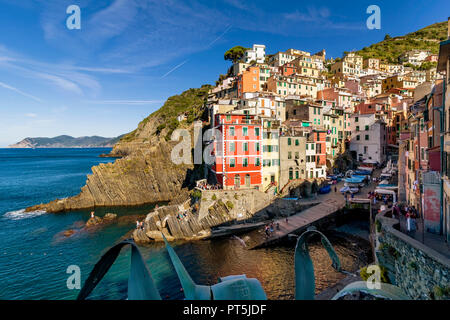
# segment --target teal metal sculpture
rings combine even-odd
[[[133,240],[124,240],[110,249],[105,253],[94,267],[79,294],[76,300],[84,300],[98,284],[108,271],[117,258],[122,248],[128,245],[132,246],[130,273],[128,283],[128,299],[133,300],[162,300],[152,278],[150,272],[147,267],[138,248],[135,244]]]
[[[167,251],[182,286],[186,299],[191,300],[266,300],[267,298],[260,282],[253,278],[248,278],[244,275],[234,275],[219,278],[218,283],[211,286],[196,284],[186,270],[178,256],[165,237],[163,236]],[[94,267],[78,296],[78,300],[86,299],[108,271],[120,253],[121,249],[129,244],[132,248],[130,273],[128,281],[128,300],[161,300],[158,290],[137,246],[133,240],[125,240],[108,250]],[[314,269],[307,243],[313,235],[320,235],[322,243],[330,256],[333,266],[337,271],[341,271],[340,261],[332,245],[324,234],[314,228],[310,228],[297,239],[295,251],[295,300],[313,300],[315,296],[315,282]],[[359,281],[350,284],[333,297],[333,301],[347,294],[360,291],[394,300],[402,300],[407,298],[398,287],[382,283],[380,289],[369,289],[366,282]]]
[[[336,300],[348,294],[356,292],[365,292],[374,296],[380,297],[392,300],[409,300],[410,298],[405,295],[400,288],[390,284],[384,283],[380,283],[380,289],[374,288],[369,288],[366,281],[357,281],[356,282],[350,283],[335,295],[331,300]]]
[[[340,261],[333,247],[325,235],[314,228],[310,228],[302,234],[297,240],[295,251],[295,300],[314,300],[315,294],[315,284],[314,267],[309,252],[307,242],[312,236],[317,235],[321,236],[321,241],[328,253],[332,261],[332,267],[338,271],[341,271]]]
[[[174,250],[170,245],[165,237],[163,236],[164,241],[171,260],[182,286],[186,299],[191,300],[266,300],[267,298],[265,293],[259,281],[253,278],[248,278],[244,275],[231,276],[220,278],[219,283],[212,286],[197,285],[192,279],[176,254]]]

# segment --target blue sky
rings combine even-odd
[[[254,43],[265,44],[268,54],[293,48],[314,52],[325,49],[328,57],[342,56],[342,52],[360,48],[382,40],[386,33],[395,36],[411,32],[433,23],[445,21],[450,13],[450,1],[352,1],[249,1],[227,0],[217,1],[107,0],[0,0],[0,148],[28,137],[66,135],[74,136],[97,135],[112,137],[133,130],[139,121],[162,105],[167,97],[206,83],[214,83],[220,73],[226,73],[229,63],[223,60],[223,52],[235,45],[250,46]],[[381,9],[381,30],[366,29],[366,7],[376,3]],[[66,8],[74,3],[81,8],[81,30],[69,30],[66,26]]]

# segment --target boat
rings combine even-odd
[[[342,188],[341,187],[340,192],[343,193],[349,192],[352,193],[357,193],[359,192],[359,188],[349,187],[350,186],[346,186]]]
[[[318,193],[321,194],[325,194],[330,192],[331,190],[331,189],[330,185],[326,185],[326,186],[319,188],[319,189]]]
[[[359,184],[363,183],[366,177],[364,176],[356,176],[352,175],[352,176],[353,177],[344,179],[345,182],[351,184]]]
[[[371,171],[367,170],[356,170],[354,173],[358,175],[364,175],[369,176],[373,173]]]

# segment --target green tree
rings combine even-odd
[[[224,59],[227,60],[231,61],[234,63],[235,63],[242,58],[248,48],[247,48],[240,46],[236,46],[226,51],[224,55]]]
[[[388,40],[393,38],[388,34],[386,34],[384,38],[384,40]]]

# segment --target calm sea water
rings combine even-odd
[[[0,149],[0,299],[75,299],[79,290],[69,290],[66,286],[68,265],[77,265],[81,268],[82,283],[86,280],[95,263],[106,250],[125,236],[135,226],[133,221],[106,226],[96,231],[87,232],[81,231],[68,238],[61,235],[66,229],[78,229],[89,217],[89,211],[77,211],[55,214],[47,214],[43,212],[24,213],[23,209],[28,206],[49,201],[54,199],[76,195],[84,184],[92,166],[102,162],[110,162],[115,160],[97,156],[110,150],[103,149]],[[230,237],[221,240],[174,243],[175,249],[195,281],[204,284],[215,284],[218,277],[233,274],[242,274],[259,279],[270,299],[293,299],[294,279],[293,261],[294,243],[268,249],[249,251]],[[168,299],[181,299],[180,285],[164,247],[159,243],[140,247],[163,298]],[[126,299],[127,279],[129,268],[129,250],[125,250],[89,298],[96,299]],[[342,261],[344,269],[353,271],[367,263],[369,252],[366,244],[353,240],[344,239],[330,232],[329,236]],[[345,276],[334,271],[324,249],[318,244],[312,244],[311,251],[316,271],[317,292],[335,283]],[[122,216],[148,213],[152,206],[143,207],[107,208],[95,211],[100,216],[107,212],[113,212]]]

